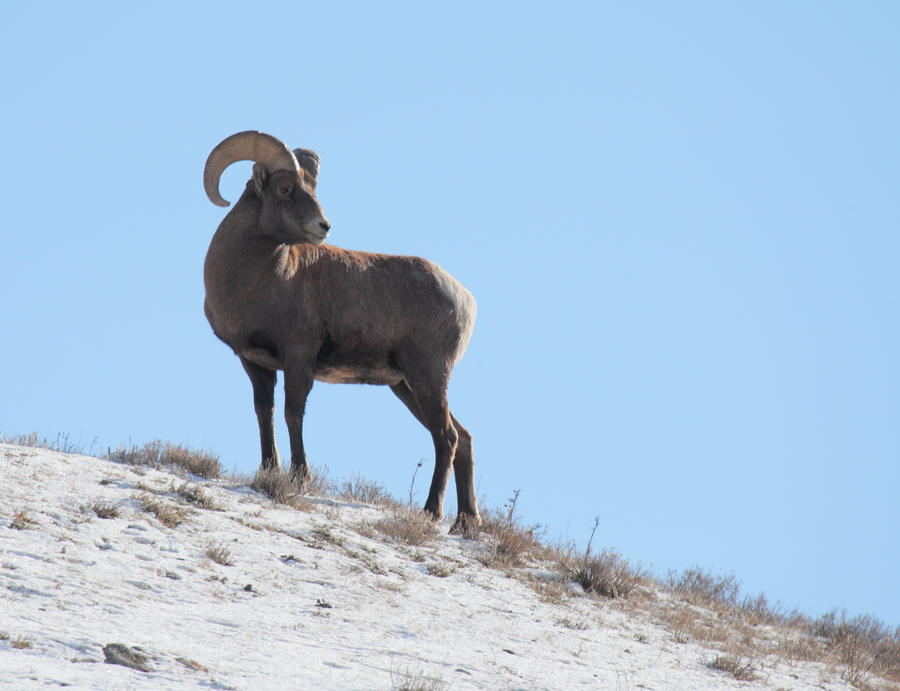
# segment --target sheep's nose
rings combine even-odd
[[[320,228],[324,231],[327,232],[331,229],[332,225],[329,221],[325,220],[321,220],[319,224]]]

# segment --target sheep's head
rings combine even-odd
[[[210,201],[222,207],[230,204],[219,195],[218,184],[223,172],[231,163],[241,160],[254,160],[252,181],[254,190],[261,203],[259,226],[262,232],[276,241],[288,244],[305,243],[321,245],[327,237],[331,224],[324,215],[315,195],[315,190],[319,167],[319,156],[309,149],[297,149],[292,152],[284,143],[270,135],[255,131],[246,131],[227,137],[209,155],[204,172],[204,186]]]

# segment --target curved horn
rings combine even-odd
[[[222,173],[232,163],[242,160],[250,160],[263,165],[269,173],[279,170],[289,170],[299,173],[300,167],[292,151],[280,140],[270,135],[257,131],[246,131],[229,136],[214,148],[208,157],[204,170],[204,187],[207,195],[211,202],[219,206],[227,207],[230,203],[220,196],[218,186]]]

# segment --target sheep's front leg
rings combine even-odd
[[[314,380],[314,369],[306,361],[285,362],[285,419],[289,433],[291,449],[291,473],[294,478],[304,481],[309,473],[302,435],[302,427],[306,401]]]
[[[275,440],[274,413],[274,392],[277,376],[276,371],[267,369],[242,358],[241,362],[251,381],[253,390],[254,406],[259,427],[261,448],[261,468],[266,469],[280,468],[280,459]]]

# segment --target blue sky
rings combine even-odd
[[[322,155],[319,198],[333,226],[331,242],[344,247],[429,257],[454,274],[479,300],[477,330],[451,382],[450,406],[475,437],[477,492],[494,508],[520,489],[518,511],[554,539],[586,541],[595,515],[601,520],[595,541],[661,573],[697,564],[715,573],[735,573],[745,591],[815,615],[838,607],[900,625],[900,387],[897,265],[900,258],[900,52],[896,39],[900,9],[892,2],[616,3],[271,3],[249,11],[245,2],[207,4],[26,4],[6,8],[0,32],[0,74],[3,83],[0,252],[0,434],[37,433],[103,448],[160,437],[214,450],[227,467],[250,473],[259,460],[250,386],[234,354],[213,337],[203,315],[202,258],[224,211],[208,203],[200,181],[210,148],[232,132],[257,128]],[[417,460],[433,463],[431,439],[386,388],[316,384],[309,403],[304,435],[311,460],[341,479],[360,472],[405,497]],[[251,168],[239,163],[223,176],[223,195],[236,200]],[[430,471],[417,477],[416,497],[424,502]],[[288,451],[286,429],[279,422],[280,449]]]

